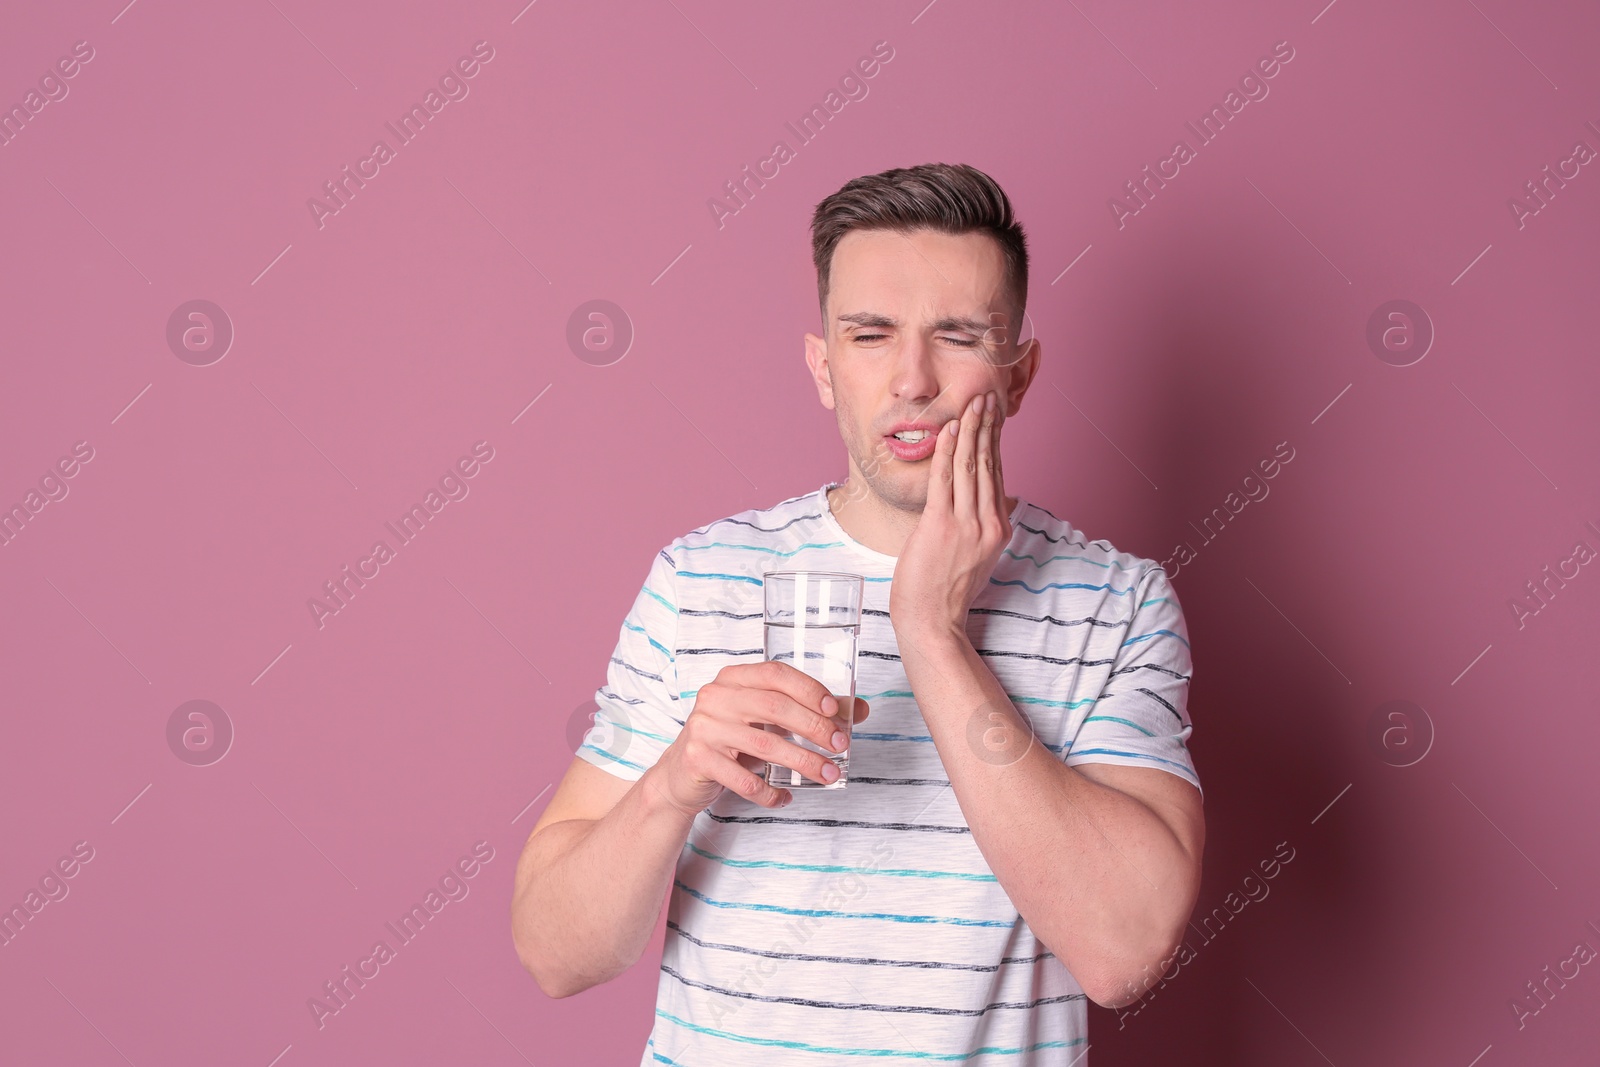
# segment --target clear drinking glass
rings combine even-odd
[[[849,748],[855,701],[857,639],[860,627],[863,576],[848,573],[815,571],[777,571],[764,574],[764,659],[785,662],[822,683],[838,701],[837,727],[848,738],[844,752],[835,752],[773,724],[763,726],[806,750],[820,754],[836,765],[840,777],[828,785],[780,763],[768,763],[764,779],[772,786],[787,789],[840,789],[847,785]]]

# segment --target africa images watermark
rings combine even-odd
[[[1583,968],[1597,957],[1597,952],[1588,940],[1580,940],[1575,943],[1572,953],[1553,968],[1547,963],[1542,970],[1543,979],[1526,981],[1527,995],[1509,999],[1510,1009],[1518,1024],[1518,1030],[1524,1029],[1529,1019],[1539,1014],[1568,982],[1579,977]],[[1586,925],[1599,935],[1600,929],[1592,920],[1586,920]]]
[[[391,547],[386,540],[380,539],[373,544],[368,554],[357,560],[354,572],[347,563],[336,578],[324,582],[325,599],[314,596],[307,599],[307,606],[317,630],[323,629],[327,619],[346,608],[359,590],[381,573],[381,568],[398,557],[397,548],[411,543],[449,502],[464,500],[470,492],[470,482],[495,455],[492,445],[484,439],[474,443],[471,456],[462,456],[439,480],[437,489],[429,488],[420,503],[416,503],[397,520],[384,522],[384,526],[397,540],[397,547]]]
[[[30,888],[21,901],[0,912],[0,947],[8,946],[35,918],[50,903],[65,900],[71,890],[67,880],[74,878],[96,855],[92,845],[84,839],[73,844],[71,855],[62,856],[38,881],[38,889]]]
[[[480,40],[473,45],[471,56],[463,56],[438,79],[438,89],[429,88],[420,103],[414,103],[398,120],[398,126],[393,122],[385,122],[385,126],[396,138],[396,148],[381,138],[375,141],[368,156],[357,160],[354,174],[348,164],[343,167],[339,178],[325,182],[323,188],[327,200],[308,197],[307,206],[318,229],[324,229],[326,217],[338,214],[370,180],[378,177],[382,167],[397,157],[397,147],[409,144],[451,102],[464,100],[470,92],[468,81],[482,71],[480,66],[493,60],[496,51],[486,41]]]
[[[1215,105],[1196,123],[1185,121],[1200,147],[1211,143],[1249,103],[1263,101],[1271,91],[1267,82],[1281,72],[1282,67],[1294,59],[1296,52],[1286,39],[1274,44],[1272,52],[1258,60],[1254,68],[1239,78],[1239,90],[1230,89],[1219,104]],[[1143,176],[1126,182],[1127,200],[1114,196],[1108,199],[1108,206],[1119,231],[1125,228],[1127,219],[1143,211],[1159,190],[1182,173],[1182,168],[1198,157],[1197,149],[1181,138],[1175,143],[1169,156],[1160,160],[1152,167],[1147,164],[1142,171]]]
[[[95,457],[95,450],[86,439],[74,444],[71,455],[63,455],[38,479],[38,489],[28,489],[19,503],[0,511],[0,547],[8,546],[49,503],[64,500],[70,492],[68,481],[77,475],[83,467]]]
[[[495,850],[485,839],[474,843],[471,854],[462,856],[439,877],[437,888],[429,887],[420,904],[416,903],[396,921],[385,922],[384,926],[395,939],[396,946],[381,938],[374,943],[368,956],[358,960],[354,966],[344,965],[337,977],[324,982],[323,996],[308,997],[306,1003],[318,1030],[325,1028],[327,1018],[344,1010],[368,981],[375,979],[397,956],[398,948],[410,944],[449,903],[463,901],[470,892],[470,882],[495,855]]]
[[[1543,167],[1540,176],[1525,183],[1523,195],[1508,197],[1507,205],[1519,231],[1525,228],[1529,219],[1540,213],[1555,197],[1558,190],[1564,188],[1567,182],[1578,177],[1585,165],[1595,159],[1597,152],[1585,141],[1580,139],[1574,142],[1570,155],[1560,160],[1552,167],[1548,163]],[[1600,135],[1600,128],[1592,119],[1585,124]]]
[[[58,103],[66,99],[71,90],[67,82],[81,72],[82,67],[94,59],[96,54],[88,40],[80,40],[74,43],[71,56],[61,56],[38,80],[38,89],[29,88],[20,102],[0,111],[0,147],[8,146],[52,102]]]
[[[802,148],[822,133],[828,123],[850,103],[864,100],[870,91],[867,81],[880,73],[881,65],[889,63],[895,56],[894,50],[885,39],[874,43],[872,54],[862,58],[838,80],[838,90],[830,89],[820,104],[816,104],[800,119],[798,128],[791,122],[783,123]],[[779,175],[782,166],[797,158],[797,151],[784,140],[777,140],[768,157],[755,164],[754,173],[749,163],[743,167],[739,178],[725,182],[726,200],[720,196],[708,198],[707,205],[718,231],[725,226],[727,218],[737,215],[766,183]]]
[[[1508,605],[1519,630],[1525,628],[1529,619],[1548,607],[1558,592],[1581,574],[1581,568],[1597,557],[1596,549],[1585,540],[1580,539],[1575,542],[1571,555],[1555,564],[1553,573],[1551,564],[1546,564],[1537,579],[1526,582],[1526,597],[1520,596],[1508,599]],[[1600,530],[1591,519],[1585,525],[1599,536]]]
[[[1202,929],[1189,925],[1204,937],[1202,946],[1215,940],[1225,926],[1251,903],[1264,901],[1271,891],[1267,883],[1278,875],[1296,856],[1295,850],[1285,841],[1277,844],[1273,857],[1257,862],[1261,874],[1259,878],[1253,873],[1245,876],[1238,890],[1230,890],[1221,904],[1200,920]],[[1141,1011],[1154,999],[1155,992],[1176,978],[1182,967],[1192,962],[1198,955],[1185,938],[1155,972],[1146,966],[1141,982],[1128,982],[1128,989],[1137,992],[1140,999],[1128,1007],[1118,1011],[1119,1029],[1125,1027],[1127,1019]]]
[[[1244,495],[1237,490],[1228,492],[1220,506],[1214,507],[1198,527],[1190,524],[1203,539],[1202,546],[1209,544],[1252,502],[1264,502],[1271,490],[1267,483],[1281,472],[1282,465],[1286,465],[1295,458],[1296,452],[1287,440],[1276,445],[1272,456],[1258,461],[1256,468],[1242,478],[1240,487]],[[1182,567],[1197,558],[1197,550],[1186,540],[1175,546],[1172,556],[1160,563],[1169,579],[1176,577]]]

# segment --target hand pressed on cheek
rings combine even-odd
[[[931,460],[927,503],[897,563],[891,594],[891,618],[898,632],[947,632],[964,628],[967,611],[988,580],[1011,533],[995,440],[998,434],[997,397],[988,394],[976,397],[959,418],[942,430]]]

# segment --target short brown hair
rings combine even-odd
[[[1011,204],[1001,187],[986,173],[965,164],[929,163],[855,178],[817,205],[811,222],[813,253],[824,332],[828,329],[826,306],[829,291],[832,255],[839,241],[851,230],[890,230],[905,233],[923,228],[954,235],[972,232],[986,233],[998,242],[1006,262],[1006,283],[1019,317],[1026,306],[1029,262],[1024,229],[1014,216]]]

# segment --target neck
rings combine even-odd
[[[921,511],[907,511],[889,506],[860,482],[851,480],[826,492],[826,503],[838,523],[855,540],[869,549],[897,558],[920,519]],[[1017,505],[1017,497],[1007,495],[1005,502],[1005,512],[1008,518]]]

